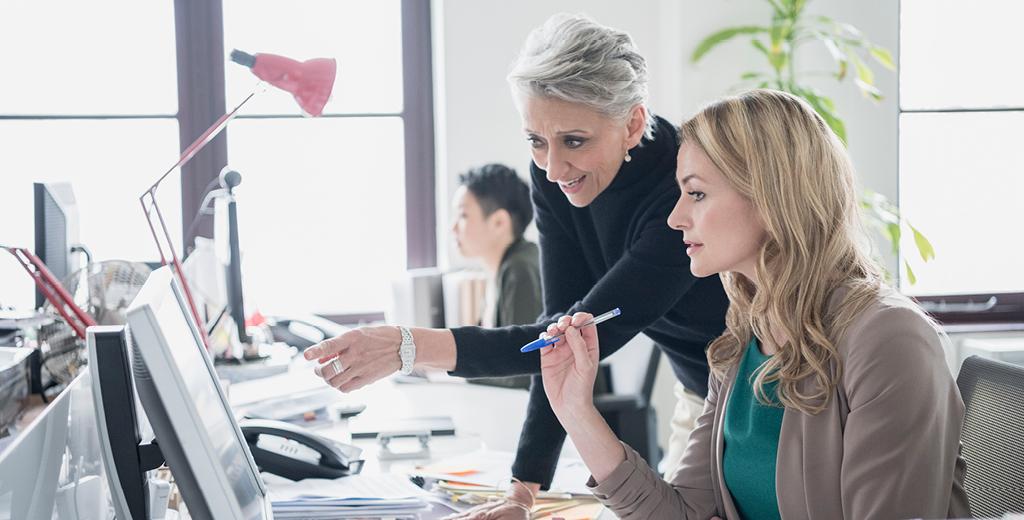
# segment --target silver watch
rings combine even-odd
[[[402,364],[400,372],[403,375],[409,375],[413,371],[416,354],[416,348],[411,331],[406,327],[402,326],[398,326],[402,339],[399,350],[399,354]]]

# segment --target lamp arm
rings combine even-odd
[[[75,304],[72,296],[49,270],[43,261],[27,249],[14,247],[0,246],[10,252],[19,262],[32,278],[38,288],[80,339],[86,339],[86,328],[97,324],[93,318]]]
[[[178,161],[154,182],[154,183],[147,191],[147,193],[154,191],[157,187],[169,174],[189,161],[203,148],[218,135],[237,114],[240,109],[262,89],[262,82],[260,82],[255,89],[251,92],[236,106],[231,111],[224,114],[216,121],[183,151],[180,156]]]
[[[140,203],[146,216],[149,227],[160,254],[162,264],[167,265],[169,262],[182,288],[189,308],[199,328],[204,345],[209,349],[209,342],[187,280],[184,273],[180,260],[174,249],[173,242],[156,199],[156,190],[162,181],[171,173],[189,161],[222,131],[231,120],[237,115],[238,111],[262,89],[262,82],[257,84],[256,88],[229,112],[225,113],[184,150],[175,164],[156,180],[139,198]],[[168,250],[168,255],[164,254],[164,244]],[[157,221],[159,226],[154,225],[154,216]]]

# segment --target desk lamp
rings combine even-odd
[[[292,94],[305,114],[312,117],[320,116],[333,88],[336,71],[336,61],[332,58],[319,58],[301,62],[277,55],[260,53],[253,55],[234,49],[231,54],[232,61],[250,68],[254,74],[262,80],[239,104],[216,121],[182,152],[177,162],[162,175],[139,197],[163,265],[170,265],[182,288],[191,313],[197,324],[204,343],[209,350],[208,338],[183,270],[164,219],[157,203],[156,191],[162,181],[171,173],[185,164],[220,133],[243,106],[261,90],[264,81]]]
[[[97,325],[93,317],[88,314],[75,304],[73,296],[67,291],[42,260],[26,248],[13,247],[0,245],[0,249],[6,249],[14,256],[33,279],[36,285],[47,301],[51,303],[55,309],[81,340],[86,339],[86,328]]]

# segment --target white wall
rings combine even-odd
[[[457,175],[469,168],[489,162],[502,162],[516,169],[524,178],[528,174],[529,152],[505,77],[527,34],[552,15],[560,12],[585,13],[600,22],[629,32],[648,61],[651,74],[651,104],[655,111],[673,120],[682,119],[682,99],[679,95],[679,69],[673,65],[683,61],[684,49],[672,21],[681,18],[680,3],[670,0],[645,0],[636,4],[645,8],[629,9],[625,2],[610,0],[565,0],[557,2],[530,0],[511,2],[468,0],[434,0],[435,110],[437,143],[439,259],[444,266],[461,263],[451,247],[448,228],[450,197],[457,186]]]
[[[725,26],[767,23],[771,12],[767,2],[759,0],[718,0],[710,3],[693,0],[641,0],[627,3],[617,0],[579,0],[502,2],[494,0],[434,0],[435,93],[438,157],[439,254],[443,265],[459,264],[449,246],[448,219],[449,198],[455,188],[457,174],[472,166],[497,161],[514,166],[523,176],[528,172],[529,156],[518,117],[505,82],[505,74],[529,31],[557,12],[584,12],[601,23],[629,32],[648,61],[651,80],[651,109],[677,124],[704,104],[733,89],[741,72],[768,68],[743,38],[718,48],[697,65],[689,64],[689,54],[703,37]],[[847,127],[849,148],[859,172],[861,184],[896,200],[897,134],[896,73],[876,68],[876,84],[888,97],[878,105],[863,98],[848,79],[843,85],[827,79],[813,83],[834,99]],[[825,14],[858,27],[876,43],[890,49],[895,57],[898,38],[898,2],[887,0],[842,1],[838,0],[816,0],[807,8],[810,15]],[[667,423],[674,401],[669,387],[674,378],[664,362],[655,391],[662,436],[668,431]],[[835,70],[825,49],[808,45],[798,66],[800,70]],[[887,256],[890,269],[896,264]]]
[[[527,33],[557,12],[585,12],[601,23],[629,32],[648,61],[651,78],[651,108],[657,113],[677,123],[695,112],[704,104],[736,88],[740,72],[767,68],[744,38],[716,49],[697,65],[689,63],[689,54],[702,38],[717,29],[732,25],[765,23],[771,14],[767,2],[756,0],[721,0],[711,3],[688,0],[642,0],[630,3],[613,0],[523,0],[516,2],[468,0],[434,0],[435,103],[438,146],[438,243],[447,245],[449,197],[456,187],[457,174],[472,166],[495,161],[507,163],[525,176],[530,161],[518,116],[504,78]],[[897,131],[896,74],[876,67],[876,84],[888,97],[878,105],[862,97],[849,80],[842,84],[823,78],[812,83],[834,98],[847,126],[850,149],[864,186],[896,199]],[[826,14],[860,28],[871,39],[895,52],[898,38],[898,2],[871,0],[853,3],[836,0],[818,0],[809,4],[809,15]],[[798,67],[805,70],[835,70],[825,49],[808,44]],[[441,246],[442,262],[448,262],[451,249]]]

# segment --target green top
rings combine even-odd
[[[740,362],[725,412],[724,431],[723,473],[727,487],[742,518],[755,519],[780,518],[776,490],[776,464],[780,431],[784,409],[780,406],[767,406],[758,401],[752,384],[757,371],[769,357],[760,352],[758,340],[753,338]],[[774,399],[776,382],[765,385],[765,393]]]

